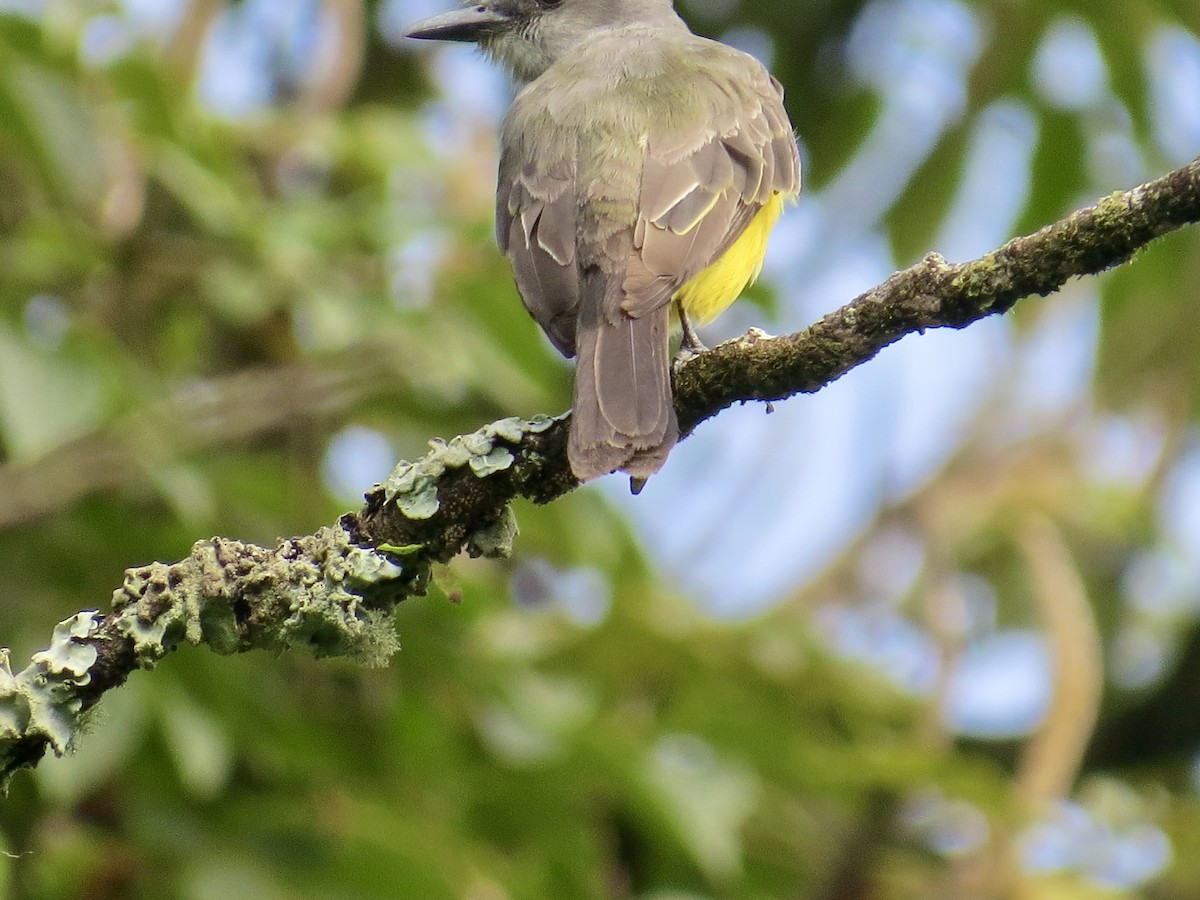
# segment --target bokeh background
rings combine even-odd
[[[517,551],[507,562],[457,560],[438,572],[436,589],[397,613],[403,649],[386,671],[294,656],[223,657],[188,647],[106,697],[77,754],[19,775],[0,804],[0,898],[815,898],[1186,898],[1200,894],[1200,231],[1161,239],[1124,268],[964,330],[908,338],[816,396],[730,410],[700,428],[638,498],[615,476],[543,508],[520,505]],[[407,23],[448,6],[431,0],[0,0],[0,641],[21,665],[65,615],[106,604],[125,567],[186,556],[192,541],[215,534],[267,543],[332,522],[398,459],[500,416],[559,412],[569,405],[570,371],[524,314],[491,236],[496,127],[512,88],[470,48],[417,46],[400,38]],[[933,249],[959,261],[1200,155],[1200,4],[1186,0],[1092,3],[1064,0],[679,0],[693,28],[757,54],[782,79],[805,159],[806,193],[776,231],[763,283],[704,336],[712,343],[752,325],[796,330]]]

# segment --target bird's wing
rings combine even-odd
[[[576,253],[576,162],[573,136],[559,124],[550,119],[540,107],[522,104],[518,97],[504,123],[496,205],[496,235],[499,248],[509,257],[523,303],[559,351],[569,358],[575,351],[575,324],[580,289]]]
[[[725,252],[774,193],[795,197],[800,187],[800,162],[797,144],[782,102],[782,86],[754,59],[721,46],[720,57],[696,69],[704,75],[703,90],[708,102],[698,107],[694,122],[665,121],[651,132],[645,146],[638,215],[634,236],[635,253],[625,276],[623,310],[636,318],[668,302],[677,290]]]

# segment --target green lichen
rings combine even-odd
[[[495,436],[488,425],[478,431],[457,437],[452,440],[450,446],[460,443],[472,457],[484,456],[491,452],[495,442]]]
[[[439,464],[436,468],[423,461],[415,464],[401,463],[382,485],[388,502],[395,503],[406,517],[412,519],[428,519],[438,511],[437,480],[444,471],[444,466]]]
[[[379,544],[375,547],[378,551],[401,557],[410,556],[420,552],[427,545],[418,543],[414,544],[397,545],[384,542]]]
[[[407,574],[404,568],[377,552],[350,545],[341,529],[327,529],[324,536],[332,541],[337,552],[326,556],[319,572],[304,572],[288,586],[286,599],[290,613],[280,624],[274,637],[286,649],[307,649],[318,657],[338,656],[351,658],[366,666],[381,667],[400,648],[391,617],[385,611],[368,607],[367,600],[378,589],[385,590]]]
[[[347,657],[364,666],[376,668],[385,666],[392,655],[399,650],[399,641],[391,616],[381,611],[364,609],[357,600],[344,604],[326,602],[328,598],[317,596],[299,598],[291,614],[281,624],[276,636],[283,649],[305,649],[317,657]]]
[[[240,651],[243,646],[243,636],[233,606],[227,602],[208,602],[200,604],[196,618],[199,628],[200,640],[193,643],[204,643],[214,652],[220,655],[231,655]]]
[[[96,662],[97,652],[95,647],[81,641],[93,635],[97,627],[96,620],[99,611],[85,611],[61,622],[55,627],[50,646],[32,656],[32,663],[42,668],[48,677],[69,680],[81,685],[85,684],[90,680],[89,669]]]
[[[28,667],[14,675],[10,669],[8,651],[0,651],[0,759],[20,740],[42,738],[60,756],[71,748],[75,736],[83,725],[84,716],[79,689],[91,682],[91,669],[98,657],[96,647],[87,641],[99,628],[97,611],[85,611],[61,622],[55,627],[50,646],[34,655]]]
[[[263,599],[268,605],[283,604],[288,614],[271,630],[264,638],[281,649],[305,649],[319,657],[341,656],[371,667],[383,666],[399,648],[387,596],[419,576],[376,551],[351,545],[345,532],[339,528],[324,528],[305,543],[301,554],[278,553],[282,570],[274,580],[274,593]]]
[[[467,538],[466,549],[471,557],[506,558],[511,555],[515,540],[519,533],[519,527],[515,514],[510,506],[505,506],[499,518],[491,525],[473,533]]]
[[[527,435],[541,433],[553,426],[558,419],[540,415],[528,420],[512,417],[499,420],[469,434],[457,436],[448,442],[439,440],[430,441],[431,451],[418,462],[401,462],[380,486],[387,502],[395,505],[406,518],[418,520],[428,519],[439,511],[438,484],[447,471],[468,467],[475,476],[485,478],[508,469],[516,462],[516,456],[509,445],[519,445]]]
[[[113,595],[114,628],[133,642],[137,663],[140,668],[152,668],[157,661],[184,641],[195,644],[203,642],[205,621],[212,621],[212,613],[205,615],[193,566],[157,563],[127,571],[122,587]],[[214,649],[224,642],[217,641]]]
[[[279,650],[306,649],[320,656],[344,655],[368,666],[382,665],[398,646],[388,611],[397,591],[410,588],[426,577],[420,564],[408,569],[376,551],[352,545],[343,528],[324,528],[311,537],[284,542],[273,552],[237,542],[212,540],[196,544],[189,559],[172,566],[156,564],[128,572],[124,585],[114,598],[114,629],[132,639],[138,666],[147,668],[182,642],[207,645],[217,653],[228,654],[258,648]]]
[[[353,545],[344,529],[332,526],[302,539],[283,541],[274,550],[222,539],[198,542],[187,559],[173,565],[158,563],[128,571],[107,618],[94,611],[82,612],[58,624],[48,647],[33,656],[28,667],[14,675],[7,650],[0,650],[0,761],[26,760],[39,741],[61,755],[70,749],[86,718],[84,704],[101,641],[129,638],[137,666],[148,668],[181,643],[206,644],[220,654],[254,649],[305,649],[319,656],[343,656],[369,666],[382,666],[400,647],[389,611],[400,598],[421,590],[429,578],[429,564],[416,560],[404,565],[378,551]]]
[[[518,443],[524,436],[526,429],[526,423],[521,419],[514,417],[510,417],[492,423],[485,427],[485,431],[489,431],[495,436],[512,443]]]
[[[22,733],[27,721],[27,706],[16,702],[18,684],[10,668],[9,649],[0,649],[0,741],[8,736]]]
[[[404,569],[378,553],[358,547],[351,547],[346,555],[345,572],[348,578],[354,582],[363,585],[373,585],[395,581],[403,575]]]
[[[470,466],[475,475],[482,478],[509,468],[515,461],[515,456],[505,447],[499,446],[493,448],[488,454],[473,456],[470,461]]]
[[[983,312],[995,305],[997,292],[1009,288],[1008,271],[999,256],[994,252],[968,264],[952,281],[950,287],[964,298],[974,304]]]
[[[565,421],[569,414],[551,417],[543,414],[539,414],[524,422],[524,430],[529,433],[534,434],[543,433],[560,421]]]
[[[1094,207],[1094,216],[1096,221],[1102,225],[1109,225],[1114,221],[1120,223],[1128,219],[1133,201],[1130,192],[1118,191],[1104,197],[1099,200]]]

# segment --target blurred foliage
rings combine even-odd
[[[985,408],[970,439],[936,478],[888,510],[819,577],[765,617],[737,624],[709,621],[662,581],[623,517],[590,488],[546,508],[521,507],[517,558],[508,562],[457,561],[437,578],[445,590],[398,612],[404,648],[389,670],[366,672],[295,656],[223,658],[187,649],[108,696],[77,754],[18,777],[0,808],[0,897],[777,898],[1200,897],[1196,690],[1200,675],[1193,583],[1173,607],[1131,603],[1130,573],[1173,550],[1162,510],[1196,441],[1200,236],[1167,238],[1103,283],[1097,383],[1069,420],[1013,426],[1013,409]],[[317,528],[354,501],[326,487],[330,443],[350,425],[384,437],[401,457],[495,417],[559,411],[569,404],[568,372],[519,309],[506,264],[491,244],[492,134],[486,122],[457,130],[449,159],[430,140],[423,65],[379,34],[387,10],[358,0],[311,2],[328,40],[300,60],[264,55],[270,88],[259,107],[233,115],[198,99],[213,67],[212,35],[255,4],[190,0],[167,28],[143,29],[147,5],[50,0],[0,17],[0,640],[20,660],[44,643],[55,620],[106,602],[127,566],[184,556],[193,540],[214,533],[263,542]],[[1031,77],[1043,36],[1065,17],[1092,30],[1148,176],[1177,164],[1159,143],[1144,54],[1156,28],[1200,32],[1200,5],[1162,0],[1120,5],[980,0],[970,7],[986,28],[960,110],[885,217],[901,260],[928,250],[960,182],[975,119],[996,100],[1018,97],[1040,120],[1021,226],[1034,228],[1119,185],[1086,153],[1109,122],[1047,102]],[[1154,638],[1168,660],[1156,678],[1108,692],[1081,771],[1047,726],[1028,742],[968,741],[949,732],[940,713],[947,675],[971,638],[971,598],[983,585],[1002,625],[1042,626],[1055,649],[1099,643],[1109,661],[1128,636]],[[700,32],[755,28],[770,37],[816,190],[830,183],[860,146],[880,111],[879,90],[852,72],[846,40],[866,16],[899,10],[918,22],[954,3],[709,2],[683,8]],[[913,693],[897,685],[882,644],[830,640],[855,615],[933,644],[943,664],[934,682]],[[1086,742],[1092,714],[1068,703],[1073,672],[1060,672],[1048,722]],[[1038,835],[1057,827],[1093,854],[1037,866]],[[1044,572],[1022,536],[1034,515],[1070,566]],[[1030,796],[1047,752],[1067,768],[1067,784]],[[1048,615],[1062,591],[1087,597],[1074,618]],[[1017,313],[1029,330],[1057,298]],[[1113,441],[1137,462],[1112,475]]]

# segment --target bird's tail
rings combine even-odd
[[[577,364],[568,451],[572,472],[582,482],[621,468],[636,480],[644,480],[660,468],[678,438],[678,427],[672,399],[669,363],[669,303],[636,319],[621,311],[618,298],[605,297],[606,287],[611,290],[611,281],[594,273],[583,286],[576,336]]]

